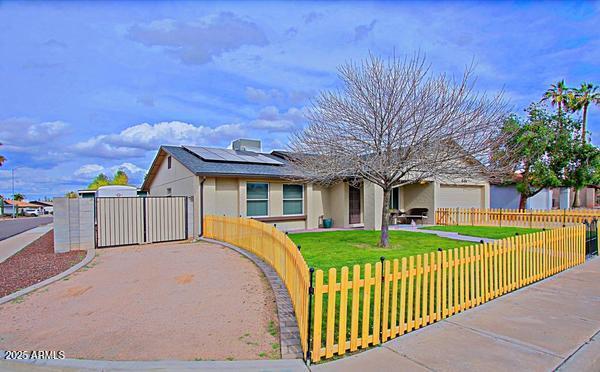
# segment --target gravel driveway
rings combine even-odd
[[[230,249],[210,243],[170,243],[97,250],[98,255],[87,268],[32,294],[0,306],[0,350],[64,350],[67,358],[122,360],[161,360],[168,359],[191,360],[241,360],[279,357],[279,337],[273,330],[278,327],[274,295],[262,272],[250,261]]]

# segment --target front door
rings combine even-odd
[[[360,188],[350,185],[349,188],[349,224],[357,224],[361,223],[361,205],[360,201],[361,197]]]

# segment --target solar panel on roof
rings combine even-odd
[[[248,151],[239,151],[228,149],[209,148],[205,147],[191,146],[183,146],[188,150],[199,156],[204,160],[209,161],[234,162],[241,163],[249,163],[275,165],[281,165],[284,164],[263,154],[255,153]]]

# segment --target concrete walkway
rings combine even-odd
[[[413,232],[431,234],[436,235],[440,237],[452,239],[457,240],[469,241],[479,243],[483,240],[485,242],[493,242],[495,239],[462,235],[455,232],[451,232],[432,230],[421,229],[417,227],[425,227],[421,225],[414,227],[410,225],[392,225],[389,230],[397,230]],[[434,224],[429,226],[435,226]]]
[[[4,261],[24,248],[28,245],[42,236],[53,228],[53,224],[48,224],[46,225],[40,226],[11,237],[0,241],[0,263]]]
[[[467,311],[388,342],[379,347],[339,360],[312,366],[313,371],[351,371],[374,370],[430,371],[484,371],[507,370],[550,371],[554,370],[575,371],[600,371],[600,258],[595,258],[585,264]]]

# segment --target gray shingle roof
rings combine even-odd
[[[294,167],[284,158],[270,154],[264,153],[261,154],[278,161],[283,165],[276,165],[232,162],[222,161],[207,161],[183,147],[177,146],[162,146],[161,148],[171,155],[174,158],[180,162],[188,169],[196,175],[217,176],[251,176],[273,178],[281,178],[298,177],[302,174]]]

